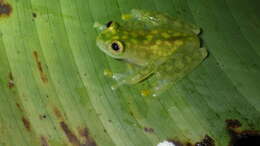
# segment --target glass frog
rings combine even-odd
[[[141,91],[145,95],[150,95],[157,96],[190,72],[206,58],[208,54],[206,49],[200,47],[200,40],[198,36],[200,29],[192,24],[189,24],[181,20],[164,13],[142,10],[133,9],[129,14],[122,14],[122,21],[120,24],[114,21],[110,21],[106,24],[102,25],[95,22],[95,26],[101,31],[96,39],[97,46],[106,54],[116,59],[120,59],[132,65],[132,69],[124,74],[113,74],[113,78],[118,82],[111,88],[115,89],[125,84],[135,84],[144,80],[153,75],[156,79],[152,84],[152,89]]]

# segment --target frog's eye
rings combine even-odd
[[[111,48],[113,51],[113,52],[118,53],[122,53],[124,51],[124,47],[122,43],[119,41],[114,41],[113,43],[112,41]]]

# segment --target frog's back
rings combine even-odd
[[[118,34],[118,38],[116,39],[122,40],[126,48],[126,52],[127,56],[126,59],[131,62],[139,65],[143,64],[152,60],[156,60],[171,57],[178,49],[187,48],[199,48],[199,40],[197,36],[193,34],[188,34],[181,32],[177,32],[172,30],[160,28],[150,29],[144,29],[134,28],[136,29],[130,28],[132,29],[122,29]]]

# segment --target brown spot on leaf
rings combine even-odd
[[[22,117],[22,121],[24,125],[25,128],[29,131],[31,131],[31,126],[29,120],[24,117]]]
[[[63,118],[62,114],[57,107],[54,107],[53,109],[54,113],[57,118],[62,120]]]
[[[203,139],[201,141],[194,144],[194,142],[185,141],[171,140],[173,139],[167,140],[171,142],[176,146],[215,146],[215,142],[214,141],[210,136],[206,135],[205,135]]]
[[[241,125],[240,121],[239,121],[235,119],[228,119],[227,121],[226,119],[227,128],[237,128],[241,127]]]
[[[201,142],[196,143],[195,146],[215,146],[215,142],[214,141],[210,136],[206,135]]]
[[[62,121],[61,123],[60,121],[60,125],[62,129],[67,137],[70,143],[74,145],[75,146],[81,146],[79,139],[75,136],[75,134],[71,131],[66,123]]]
[[[251,130],[247,130],[241,131],[241,129],[238,129],[243,125],[237,120],[226,120],[226,126],[228,131],[231,138],[229,145],[230,146],[260,146],[260,131]]]
[[[83,137],[84,137],[85,140],[83,145],[86,146],[96,146],[96,143],[93,138],[90,137],[89,133],[87,128],[84,128],[79,130],[79,134]]]
[[[40,73],[40,77],[43,82],[43,83],[47,83],[48,81],[48,79],[45,73],[44,73],[42,65],[37,52],[35,51],[33,51],[33,54],[35,61],[37,65],[37,67]]]
[[[49,146],[47,139],[43,136],[41,136],[40,140],[41,142],[41,146]]]
[[[149,133],[153,133],[155,131],[153,130],[155,129],[151,128],[144,127],[144,131]]]
[[[17,108],[22,112],[23,112],[23,110],[20,105],[19,103],[16,103]]]
[[[13,88],[15,86],[14,81],[14,80],[13,76],[11,72],[9,72],[9,75],[8,88],[12,89],[10,88]]]
[[[0,17],[3,17],[10,16],[12,12],[12,8],[10,4],[6,3],[2,0],[0,0]]]

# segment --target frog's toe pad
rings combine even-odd
[[[208,52],[206,48],[200,48],[201,55],[204,57],[202,58],[206,58],[208,56]]]
[[[201,29],[199,28],[195,29],[192,31],[197,35],[199,35],[201,33]]]

